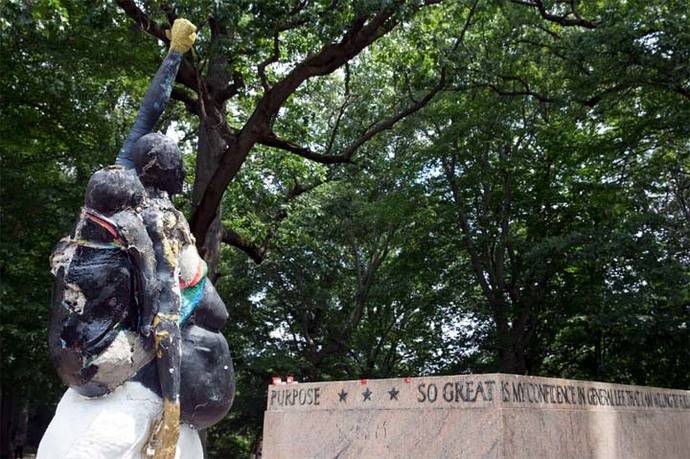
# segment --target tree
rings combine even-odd
[[[452,83],[458,94],[446,97],[427,112],[420,133],[432,144],[424,167],[443,172],[440,184],[435,184],[441,199],[452,202],[458,231],[478,288],[487,303],[496,329],[494,341],[500,370],[510,372],[539,372],[553,333],[544,328],[543,322],[564,320],[578,312],[553,305],[552,291],[568,291],[561,282],[571,269],[570,250],[595,250],[603,224],[615,224],[613,218],[639,218],[646,210],[630,208],[632,203],[615,195],[638,187],[628,174],[648,164],[645,155],[666,155],[668,140],[686,137],[682,120],[688,114],[681,82],[685,64],[676,60],[678,45],[671,37],[681,7],[670,4],[657,24],[674,23],[663,28],[664,41],[651,45],[639,40],[650,31],[639,32],[640,17],[657,11],[644,5],[586,11],[597,20],[587,21],[576,11],[556,17],[542,2],[516,2],[520,7],[504,6],[492,25],[471,36],[465,53],[473,59],[466,73],[457,73]],[[605,270],[609,261],[601,255],[592,257],[599,273],[586,281],[590,285],[611,282]],[[664,177],[674,176],[684,168],[674,155],[664,162]],[[622,55],[643,63],[640,69],[618,67]],[[606,217],[578,213],[586,208],[593,211],[599,204],[607,211]],[[667,267],[677,271],[685,256],[679,251]],[[668,177],[662,183],[641,185],[646,191],[658,185],[672,193]],[[615,162],[624,150],[627,158],[620,173]],[[540,18],[535,19],[524,6],[538,10]],[[598,57],[600,48],[615,56]],[[654,85],[643,73],[657,75]],[[610,256],[625,249],[617,244]],[[611,79],[626,84],[609,87]],[[676,309],[675,315],[683,321],[683,311]],[[575,298],[560,298],[569,305]],[[671,71],[668,60],[678,62]],[[571,225],[571,218],[583,224]],[[621,232],[629,236],[630,226]],[[581,197],[588,202],[576,204]],[[600,330],[602,336],[611,329]]]
[[[440,90],[444,79],[442,70],[438,81],[423,98],[403,105],[396,113],[371,120],[365,129],[338,152],[333,151],[338,129],[347,113],[346,100],[335,117],[329,142],[319,151],[285,138],[275,129],[281,125],[281,111],[303,83],[313,78],[332,74],[402,22],[409,21],[420,9],[437,2],[333,3],[325,2],[267,3],[200,4],[192,10],[191,5],[180,5],[182,10],[200,23],[208,23],[210,37],[200,43],[198,61],[187,56],[177,77],[181,87],[173,91],[172,97],[184,102],[189,112],[199,118],[199,134],[191,226],[201,253],[210,263],[212,273],[217,262],[220,240],[233,243],[241,249],[249,249],[247,242],[234,238],[232,228],[224,233],[219,216],[223,194],[246,160],[255,145],[259,144],[283,150],[316,162],[327,164],[351,162],[358,149],[373,137],[424,106]],[[164,11],[144,12],[134,1],[118,0],[117,4],[145,31],[161,41],[167,41],[163,28],[150,16]],[[241,107],[233,123],[228,120],[228,110],[235,100]],[[175,9],[166,7],[168,21],[175,18]],[[349,98],[348,75],[345,75],[345,98]]]

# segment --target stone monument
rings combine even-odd
[[[560,459],[601,458],[690,458],[690,391],[674,390],[583,381],[498,374],[471,375],[271,385],[268,390],[268,401],[264,424],[263,455],[267,458],[554,458]]]

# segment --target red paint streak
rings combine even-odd
[[[361,379],[360,380],[360,384],[362,385],[366,385],[368,381],[366,380],[368,379],[363,378]]]
[[[119,243],[124,243],[120,236],[115,227],[109,222],[89,212],[84,212],[85,217],[103,228]]]
[[[182,281],[179,284],[180,288],[183,289],[192,286],[196,285],[201,279],[203,275],[204,267],[204,261],[199,261],[194,277],[190,281],[186,282]]]

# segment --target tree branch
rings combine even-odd
[[[244,252],[257,264],[261,264],[266,254],[266,248],[259,245],[249,240],[230,228],[226,226],[223,229],[222,242],[233,246]]]
[[[351,159],[345,158],[341,155],[325,155],[313,152],[309,147],[304,147],[290,141],[281,138],[272,132],[265,135],[259,139],[259,144],[284,150],[302,157],[309,160],[324,164],[333,164],[352,163]]]
[[[269,230],[263,240],[260,242],[253,241],[243,236],[228,226],[223,226],[222,242],[235,247],[244,252],[257,264],[261,264],[268,255],[271,242],[280,223],[289,215],[285,208],[280,208],[273,215]],[[323,180],[310,185],[303,185],[297,182],[286,194],[286,201],[289,202],[327,182],[327,180]]]
[[[344,157],[350,159],[361,146],[376,135],[386,130],[390,129],[401,120],[413,114],[418,111],[429,103],[437,93],[441,91],[445,85],[446,81],[445,72],[442,72],[439,82],[420,100],[413,103],[395,115],[384,119],[371,126],[341,154]]]
[[[117,5],[131,18],[139,25],[141,29],[160,40],[167,45],[169,45],[169,41],[165,33],[165,29],[147,16],[136,4],[133,0],[116,0]]]
[[[445,76],[442,76],[438,84],[433,88],[421,99],[402,110],[395,115],[374,123],[370,126],[351,144],[340,154],[334,155],[328,153],[324,154],[317,153],[308,148],[278,137],[275,133],[270,132],[262,136],[259,140],[260,144],[284,150],[313,161],[325,164],[332,164],[353,163],[352,159],[354,155],[361,146],[378,134],[393,127],[397,123],[404,118],[416,112],[428,104],[433,98],[445,85]],[[328,145],[332,147],[332,140]]]
[[[241,74],[238,71],[233,74],[233,83],[229,84],[221,91],[216,94],[214,98],[217,102],[222,103],[235,96],[244,86],[244,81]]]
[[[389,32],[399,21],[394,14],[403,0],[399,1],[382,9],[372,16],[362,15],[353,20],[342,39],[336,43],[325,45],[316,53],[308,56],[291,70],[287,75],[266,91],[257,104],[252,114],[235,139],[229,143],[220,159],[218,166],[210,180],[190,221],[191,228],[198,241],[204,241],[208,230],[216,214],[227,186],[240,169],[250,151],[259,140],[272,132],[272,125],[279,110],[285,102],[304,81],[312,77],[326,75],[331,73],[357,55],[364,49],[379,38]]]
[[[117,5],[132,19],[136,22],[143,31],[158,39],[164,43],[167,47],[170,43],[165,33],[165,29],[154,21],[149,18],[147,14],[142,11],[133,0],[115,0]],[[182,61],[180,69],[175,80],[198,93],[197,75],[194,67],[185,56]]]
[[[165,13],[167,19],[170,26],[172,26],[177,18],[178,17],[176,12],[175,9],[168,4],[164,4],[160,7]]]
[[[219,53],[210,59],[206,80],[209,91],[209,95],[215,103],[222,106],[224,102],[236,95],[240,89],[244,86],[244,82],[241,73],[237,71],[232,72],[232,83],[230,83],[230,76],[227,70],[232,67],[231,60],[224,53]],[[209,16],[208,21],[211,33],[211,39],[210,48],[216,46],[219,41],[228,36],[227,28],[213,16]]]
[[[330,155],[337,136],[341,120],[344,114],[346,109],[350,102],[350,68],[348,62],[345,65],[344,97],[344,100],[340,107],[333,126],[329,140],[326,146],[325,154]]]
[[[531,0],[527,1],[523,0],[510,0],[512,3],[531,7],[537,10],[542,18],[548,21],[553,22],[565,27],[572,26],[577,26],[589,29],[595,29],[601,23],[597,20],[587,20],[582,18],[577,12],[574,7],[574,2],[571,6],[571,11],[562,15],[557,15],[552,13],[547,10],[542,0]]]
[[[503,89],[494,84],[490,83],[476,83],[462,89],[475,88],[481,89],[482,88],[489,89],[499,96],[514,97],[524,96],[528,96],[533,97],[538,100],[545,103],[554,102],[555,99],[552,98],[539,93],[537,93],[528,88],[523,90],[509,90]]]
[[[438,82],[419,100],[412,99],[413,103],[394,115],[373,123],[351,144],[341,153],[337,155],[330,154],[335,138],[337,128],[346,106],[347,101],[342,105],[326,149],[326,154],[315,153],[310,148],[300,146],[292,142],[281,139],[273,132],[269,132],[260,138],[259,142],[264,145],[282,149],[319,163],[326,164],[352,163],[353,156],[361,146],[378,134],[393,127],[398,122],[425,107],[446,85],[446,75],[447,69],[443,67]],[[472,6],[459,36],[451,49],[455,51],[463,40],[470,25],[479,0],[475,0]],[[349,71],[346,71],[346,97],[349,90]]]
[[[273,37],[273,47],[272,54],[266,59],[259,64],[257,69],[260,79],[264,91],[268,91],[271,87],[269,83],[266,75],[265,70],[267,66],[278,61],[280,55],[280,51],[279,32],[275,30]]]
[[[472,237],[472,233],[470,227],[467,217],[462,209],[462,205],[460,191],[456,181],[456,168],[454,159],[450,159],[442,158],[442,163],[445,175],[451,191],[460,229],[462,231],[464,244],[468,252],[475,276],[486,298],[493,299],[493,291],[485,277],[485,268],[482,262],[477,248]]]
[[[354,305],[343,328],[347,336],[350,336],[360,322],[362,318],[369,294],[374,281],[374,276],[390,251],[390,243],[398,227],[391,225],[385,233],[377,238],[377,243],[370,255],[365,266],[362,266],[361,259],[359,252],[353,241],[352,246],[355,256],[355,262],[358,266],[358,286],[353,299]]]
[[[309,3],[309,0],[299,0],[295,6],[288,14],[288,19],[278,25],[277,30],[280,32],[297,28],[307,23],[309,19],[310,15],[308,14],[300,14]]]
[[[200,115],[200,108],[198,99],[187,92],[179,88],[176,87],[172,89],[171,98],[183,102],[188,112],[189,112],[198,116]]]

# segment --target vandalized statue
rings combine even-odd
[[[117,158],[116,164],[95,172],[87,185],[84,206],[72,234],[59,242],[50,260],[55,282],[49,328],[49,350],[59,376],[69,386],[39,447],[38,458],[140,458],[198,458],[203,454],[196,429],[209,427],[227,415],[234,396],[234,374],[228,345],[220,330],[226,325],[227,311],[206,273],[206,265],[199,255],[185,217],[176,210],[170,198],[182,190],[184,171],[181,153],[174,141],[152,130],[167,104],[182,57],[194,44],[196,28],[187,20],[177,19],[170,33],[171,47],[144,98],[137,118]]]

